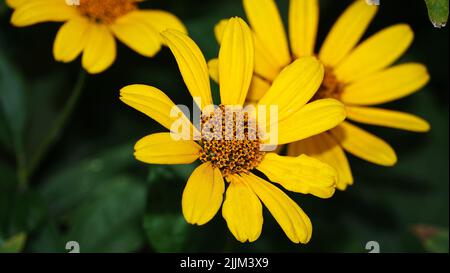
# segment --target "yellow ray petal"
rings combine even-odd
[[[278,124],[278,144],[284,144],[289,143],[307,138],[311,136],[319,134],[333,128],[342,122],[346,116],[345,107],[339,101],[332,99],[322,99],[307,104],[302,108]]]
[[[137,160],[150,164],[188,164],[194,162],[199,156],[201,149],[201,147],[193,141],[181,140],[174,140],[170,133],[157,133],[145,137],[138,141],[135,146],[135,152],[134,154]]]
[[[254,69],[254,49],[252,33],[246,23],[240,18],[231,18],[224,30],[222,43],[220,48],[219,57],[219,70],[221,103],[225,105],[243,105],[250,85]]]
[[[289,17],[289,30],[291,46],[292,51],[295,57],[310,56],[314,54],[314,50],[316,38],[319,19],[319,5],[318,0],[290,0]]]
[[[335,168],[337,172],[338,178],[337,176],[336,187],[340,190],[345,190],[347,186],[353,184],[353,178],[348,160],[343,150],[333,137],[328,133],[324,133],[296,142],[288,144],[288,156],[297,156],[303,154],[316,158],[325,163],[326,163]]]
[[[114,34],[118,39],[129,47],[133,50],[142,55],[148,57],[153,57],[161,49],[162,41],[159,34],[157,30],[152,27],[153,26],[143,19],[139,12],[131,12],[121,17],[116,20],[114,24],[110,25],[110,28]]]
[[[181,121],[183,126],[190,128],[190,135],[193,131],[193,126],[189,120],[181,111],[170,99],[168,96],[157,88],[145,85],[140,85],[136,84],[127,86],[121,89],[120,94],[120,99],[126,104],[145,114],[156,121],[169,130],[173,129],[172,132],[176,133],[178,128],[171,128],[175,123],[177,121]],[[189,137],[188,135],[183,137]]]
[[[253,75],[247,95],[246,100],[253,103],[258,102],[265,94],[269,89],[271,84],[257,75]],[[211,59],[208,63],[208,67],[210,76],[215,82],[219,83],[219,77],[218,68],[219,66],[218,59]]]
[[[207,62],[210,77],[217,83],[219,83],[219,62],[217,58],[214,58]]]
[[[258,36],[254,35],[255,59],[255,73],[260,76],[269,81],[273,81],[284,67],[284,66],[280,65],[275,58],[269,51],[266,47],[263,42]]]
[[[82,17],[78,17],[72,19],[67,22],[60,28],[58,32],[54,43],[53,50],[54,57],[57,61],[66,62],[70,62],[77,58],[82,51],[85,45],[89,23],[88,19]]]
[[[248,92],[247,96],[247,100],[253,102],[258,102],[267,92],[270,88],[271,85],[268,82],[256,75],[254,75],[251,82],[249,91]]]
[[[373,5],[367,5],[364,0],[357,0],[345,10],[336,22],[330,31],[325,40],[320,51],[319,56],[320,60],[327,66],[334,67],[351,51],[361,38],[377,12],[377,7]]]
[[[90,23],[90,26],[87,32],[86,41],[86,45],[83,52],[82,61],[82,65],[89,73],[94,74],[100,73],[102,72],[112,65],[116,57],[116,43],[111,32],[110,31],[107,26],[99,24]]]
[[[20,6],[18,5],[21,5],[27,1],[31,1],[29,0],[6,0],[6,4],[10,7],[12,8],[16,8]]]
[[[279,73],[283,67],[278,64],[276,60],[265,47],[262,41],[253,33],[254,45],[254,69],[256,75],[265,79],[269,81],[273,81]],[[229,21],[225,19],[216,24],[214,30],[216,39],[220,45],[222,42],[222,37],[225,27]],[[218,70],[216,74],[211,74],[212,73],[211,69],[213,69],[216,65],[215,61],[211,60],[209,65],[214,65],[210,68],[210,76],[218,83]],[[217,64],[217,70],[218,68],[218,62]]]
[[[397,157],[395,152],[390,145],[383,140],[351,124],[347,122],[344,122],[337,127],[331,130],[331,133],[345,150],[354,155],[375,164],[386,166],[393,166],[397,161]]]
[[[160,10],[138,10],[128,14],[133,14],[133,17],[137,20],[150,26],[154,29],[159,33],[160,33],[166,30],[171,29],[177,30],[186,34],[187,34],[187,30],[183,23],[174,15],[168,12]]]
[[[264,105],[268,107],[271,105],[278,105],[278,114],[279,122],[290,116],[307,103],[313,96],[321,85],[324,74],[324,68],[316,58],[312,57],[304,57],[295,61],[289,65],[281,72],[265,95],[260,100],[259,105]]]
[[[243,2],[246,15],[255,34],[262,43],[269,54],[274,57],[279,67],[283,67],[290,63],[291,59],[287,39],[282,20],[275,2],[274,0],[244,0]]]
[[[229,19],[224,19],[215,25],[214,29],[215,37],[220,46],[221,42],[222,44],[222,38],[225,28],[228,23]]]
[[[76,7],[67,5],[65,1],[45,0],[30,0],[26,2],[9,1],[10,5],[16,8],[11,18],[11,22],[14,26],[19,27],[23,27],[43,22],[60,22],[68,20],[72,18],[80,16],[76,8]]]
[[[207,63],[201,51],[195,43],[185,34],[179,31],[173,30],[167,30],[162,33],[165,40],[165,42],[170,48],[176,59],[185,83],[194,99],[201,98],[201,104],[197,103],[202,110],[205,106],[212,105],[212,100]]]
[[[222,203],[225,187],[222,175],[219,169],[212,167],[211,163],[206,162],[195,169],[191,175],[184,189],[182,199],[182,208],[183,214],[187,222],[191,224],[203,225],[208,222],[213,218],[220,208]]]
[[[340,98],[345,104],[368,105],[374,105],[388,102],[407,96],[421,89],[429,80],[429,75],[425,65],[413,63],[408,63],[395,66],[373,74],[359,80],[346,86],[343,91]]]
[[[314,158],[303,155],[296,157],[280,156],[274,153],[268,153],[265,156],[263,161],[258,165],[257,169],[264,173],[271,181],[280,184],[286,189],[290,191],[306,194],[312,194],[321,198],[329,198],[334,194],[335,190],[336,171],[330,166]]]
[[[242,174],[242,177],[252,189],[268,209],[291,241],[295,243],[301,243],[305,244],[310,240],[312,233],[312,225],[310,220],[308,217],[298,205],[283,192],[272,184],[252,174]]]
[[[238,175],[234,175],[227,178],[230,182],[226,192],[226,197],[222,209],[222,214],[227,223],[228,228],[238,241],[243,242],[249,241],[250,242],[256,241],[259,237],[261,233],[263,223],[262,204],[256,195],[248,185],[246,181]]]
[[[414,33],[409,26],[405,24],[398,24],[387,28],[373,35],[353,50],[336,68],[334,72],[337,78],[342,82],[348,83],[362,78],[370,74],[378,71],[394,63],[407,49],[413,40]]]
[[[349,119],[355,121],[362,123],[368,124],[388,127],[411,131],[416,132],[426,132],[430,130],[430,126],[428,122],[423,119],[416,116],[410,114],[397,111],[388,110],[384,109],[367,107],[353,107],[347,106],[346,108]]]

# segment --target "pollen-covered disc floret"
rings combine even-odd
[[[249,118],[248,113],[241,110],[233,110],[232,107],[221,105],[209,114],[203,114],[201,118],[202,131],[201,138],[202,151],[199,159],[203,162],[210,161],[214,168],[219,168],[224,176],[240,173],[246,173],[258,166],[265,154],[260,149],[261,143],[256,122]]]
[[[81,14],[99,23],[103,23],[108,24],[113,23],[117,18],[137,9],[137,5],[136,0],[81,0],[78,8]]]
[[[326,66],[325,71],[324,78],[321,86],[313,98],[312,101],[320,99],[331,98],[335,99],[340,100],[341,95],[343,90],[343,85],[339,82],[332,69]]]

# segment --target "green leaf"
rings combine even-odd
[[[44,183],[39,190],[49,207],[51,213],[57,215],[67,211],[75,207],[91,194],[96,188],[105,184],[109,183],[111,178],[127,168],[136,164],[132,154],[133,148],[132,144],[126,144],[109,149],[106,151],[63,169],[50,176]]]
[[[5,192],[8,188],[8,190],[13,188],[15,184],[17,177],[16,179],[15,171],[12,167],[5,163],[0,160],[0,173],[2,178],[0,181],[0,192]]]
[[[66,93],[61,91],[68,89],[68,73],[63,70],[57,70],[45,74],[35,79],[30,79],[28,86],[28,101],[33,103],[27,103],[28,111],[28,123],[25,142],[26,151],[33,154],[47,135],[60,115],[61,106],[65,104],[68,99]]]
[[[448,229],[446,230],[441,230],[438,232],[433,236],[424,242],[424,245],[427,251],[435,253],[449,253],[449,233]]]
[[[449,13],[449,1],[447,0],[425,0],[428,10],[429,17],[433,25],[438,28],[445,27],[446,24],[448,19]]]
[[[25,233],[20,233],[15,235],[7,240],[3,242],[0,239],[0,253],[17,253],[22,252],[23,249],[26,241],[26,237],[27,237]]]
[[[206,225],[201,227],[191,225],[187,223],[182,214],[181,202],[183,189],[192,171],[196,168],[196,164],[190,164],[188,165],[152,165],[149,169],[148,183],[150,188],[148,195],[148,206],[147,213],[143,221],[143,225],[149,242],[154,251],[159,252],[186,252],[201,251],[215,249],[221,249],[223,245],[225,236],[216,239],[218,229],[223,228],[223,223],[216,218]],[[216,238],[212,243],[211,238]]]
[[[81,252],[130,252],[138,250],[141,246],[144,240],[144,234],[141,228],[140,223],[144,213],[146,200],[146,190],[145,185],[138,182],[134,179],[129,177],[118,177],[108,181],[108,183],[103,183],[91,197],[84,201],[82,205],[69,217],[68,222],[70,229],[66,237],[67,241],[75,241],[79,243]]]
[[[46,208],[44,203],[39,195],[36,192],[28,191],[27,192],[19,194],[12,199],[11,205],[9,213],[9,224],[8,233],[13,234],[22,231],[29,233],[35,230],[44,218],[46,212]]]
[[[42,221],[46,213],[45,204],[37,193],[32,191],[21,192],[17,192],[15,184],[16,180],[14,171],[0,162],[0,172],[2,176],[2,180],[0,183],[0,237],[7,237],[21,232],[25,232],[28,234],[34,231]]]
[[[48,220],[45,225],[41,227],[39,231],[35,233],[34,237],[28,242],[27,247],[28,250],[33,253],[60,253],[67,252],[65,248],[66,241],[62,233],[58,228],[57,224],[52,220]]]
[[[180,252],[186,249],[186,248],[192,227],[187,223],[181,214],[146,214],[143,225],[147,235],[148,240],[155,251],[164,253],[169,252]]]
[[[16,152],[20,153],[23,151],[19,151],[23,148],[23,136],[26,120],[26,97],[25,86],[23,77],[10,60],[6,54],[7,50],[2,46],[0,46],[0,114],[3,115],[4,119],[8,126],[10,133]],[[0,32],[0,45],[4,45],[3,37]]]

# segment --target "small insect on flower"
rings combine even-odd
[[[254,34],[255,44],[255,73],[247,99],[248,103],[253,103],[265,95],[274,81],[283,69],[297,59],[306,56],[316,56],[325,67],[325,75],[322,85],[311,100],[334,98],[345,104],[349,120],[366,124],[382,126],[417,132],[428,132],[431,126],[423,119],[410,114],[369,106],[390,102],[407,96],[421,89],[429,80],[429,75],[425,66],[418,63],[407,63],[390,66],[405,52],[412,42],[414,33],[407,24],[398,24],[385,28],[358,44],[378,9],[377,5],[369,5],[363,0],[357,0],[349,6],[335,23],[325,40],[318,54],[314,54],[319,18],[319,0],[290,0],[289,17],[289,42],[286,34],[281,17],[274,0],[243,0],[245,11]],[[301,154],[306,154],[326,162],[336,168],[338,172],[337,189],[344,190],[353,183],[352,173],[344,150],[358,157],[378,165],[391,166],[397,162],[396,153],[387,142],[346,121],[337,127],[318,135],[288,145],[288,155],[295,156]],[[215,80],[219,81],[217,73],[219,64],[216,58],[209,62],[210,73]],[[215,31],[219,44],[223,39],[224,20],[217,25]]]
[[[116,57],[116,46],[115,37],[141,55],[152,58],[160,49],[163,44],[160,37],[160,31],[170,28],[186,32],[184,25],[173,15],[167,12],[159,10],[143,10],[138,7],[138,0],[79,0],[75,1],[59,0],[7,0],[8,5],[15,10],[10,21],[14,26],[24,27],[43,22],[65,22],[56,35],[53,50],[54,58],[58,61],[67,63],[73,61],[82,53],[82,65],[89,73],[94,74],[102,72],[112,65]]]
[[[135,146],[135,157],[140,161],[151,164],[189,164],[199,159],[202,163],[192,173],[185,187],[182,198],[182,210],[186,221],[192,224],[202,225],[210,221],[222,206],[222,213],[232,234],[241,242],[254,241],[260,236],[263,220],[261,201],[270,211],[290,240],[296,243],[307,243],[313,234],[310,220],[300,207],[281,190],[268,180],[278,184],[290,191],[326,198],[331,197],[335,191],[336,171],[328,165],[305,155],[294,157],[280,156],[261,147],[270,144],[284,144],[300,140],[321,133],[334,127],[345,119],[345,108],[338,100],[325,99],[307,103],[321,85],[325,68],[313,57],[301,58],[284,69],[258,103],[257,111],[247,111],[243,105],[249,89],[254,69],[254,46],[252,33],[247,24],[240,18],[232,18],[226,23],[219,55],[220,69],[220,106],[214,107],[212,100],[209,75],[205,59],[199,48],[187,35],[175,30],[168,30],[162,33],[165,42],[174,54],[185,83],[201,111],[198,125],[192,125],[189,118],[183,115],[181,119],[190,129],[186,137],[178,138],[172,125],[181,118],[170,115],[174,107],[181,111],[163,92],[153,87],[144,85],[130,85],[122,89],[120,99],[128,105],[142,112],[157,121],[172,132],[153,134],[143,138]],[[268,118],[258,110],[275,106],[277,119]],[[272,130],[278,132],[274,137]],[[226,185],[226,195],[223,201]]]

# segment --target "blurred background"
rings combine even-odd
[[[366,126],[371,131],[388,141],[397,151],[400,163],[390,168],[377,166],[349,156],[356,183],[344,192],[337,192],[332,199],[324,200],[310,196],[288,193],[312,219],[314,230],[311,242],[306,245],[295,245],[289,241],[268,211],[264,210],[264,227],[260,239],[253,244],[241,244],[234,239],[220,213],[207,225],[200,227],[187,225],[181,214],[181,197],[183,188],[194,166],[151,166],[140,163],[133,158],[133,145],[140,137],[165,130],[149,118],[120,102],[119,89],[126,85],[136,83],[152,85],[164,90],[174,102],[191,105],[191,99],[169,50],[165,48],[153,59],[143,58],[122,44],[118,45],[118,58],[112,67],[101,75],[89,76],[79,102],[72,116],[55,144],[26,184],[20,178],[23,167],[37,151],[37,147],[47,134],[70,94],[80,71],[80,59],[69,64],[55,63],[52,54],[53,41],[60,24],[47,23],[25,28],[15,28],[8,23],[12,12],[1,0],[0,8],[0,252],[66,252],[66,241],[78,241],[82,252],[360,252],[369,252],[365,248],[367,241],[379,242],[381,252],[448,252],[449,196],[449,134],[448,27],[440,29],[434,28],[428,17],[425,0],[382,1],[380,9],[365,37],[389,25],[401,22],[409,23],[415,32],[415,42],[399,62],[414,61],[425,63],[431,75],[431,82],[422,91],[385,107],[413,113],[426,118],[432,125],[431,133],[423,134]],[[191,35],[208,59],[217,56],[218,49],[213,30],[215,23],[224,18],[244,15],[241,0],[154,0],[143,3],[142,7],[168,10],[177,15],[186,25]],[[319,46],[336,19],[351,0],[322,0],[319,33]],[[286,23],[289,0],[277,0],[279,8]]]

